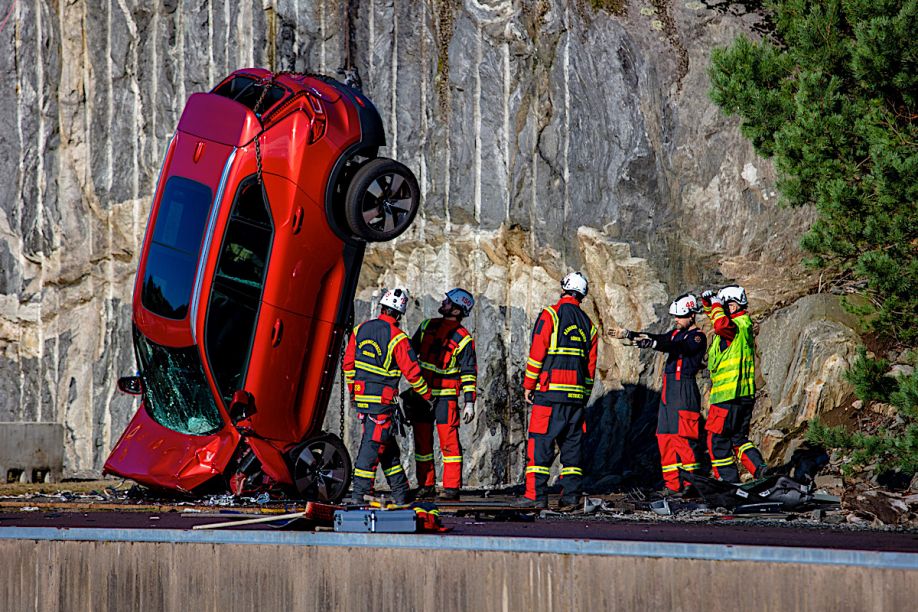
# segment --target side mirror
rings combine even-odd
[[[117,386],[121,392],[132,395],[141,395],[143,391],[143,386],[142,379],[138,376],[126,376],[118,379]]]
[[[240,388],[234,392],[229,408],[229,415],[233,423],[236,424],[245,419],[251,416],[255,413],[253,396],[248,392]]]

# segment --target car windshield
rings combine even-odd
[[[171,319],[184,319],[188,311],[201,243],[212,198],[212,191],[206,185],[181,177],[174,176],[168,180],[160,204],[146,261],[141,297],[143,305],[153,313]]]
[[[224,424],[207,382],[196,346],[177,348],[161,346],[149,340],[135,326],[134,339],[137,358],[144,385],[145,404],[150,415],[157,423],[180,434],[207,435],[219,430]]]

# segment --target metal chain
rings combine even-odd
[[[257,180],[263,188],[263,173],[261,152],[260,145],[260,138],[264,131],[264,125],[262,121],[262,128],[255,138],[255,147],[257,167]],[[270,79],[263,79],[262,86],[262,90],[257,101],[253,108],[253,112],[258,116],[258,112],[263,102],[267,92],[273,84],[276,75],[272,74]]]
[[[309,77],[316,77],[321,76],[312,73],[291,71],[279,71],[261,79],[262,90],[252,110],[257,116],[260,108],[268,92],[274,84],[277,78],[281,76],[295,76],[304,78]],[[260,138],[264,131],[264,125],[262,121],[262,128],[255,140],[255,147],[257,167],[257,177],[259,184],[263,185],[263,170],[260,143]]]

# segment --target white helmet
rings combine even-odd
[[[462,310],[464,316],[468,316],[474,306],[475,301],[471,293],[461,288],[455,288],[446,293],[446,296],[451,302]]]
[[[578,293],[585,298],[588,292],[588,282],[585,276],[579,272],[571,272],[564,277],[561,282],[561,286],[564,291],[572,291]]]
[[[746,293],[743,287],[738,285],[729,285],[722,288],[717,295],[718,299],[723,303],[730,301],[734,301],[741,306],[747,306],[747,300]]]
[[[409,296],[408,290],[403,288],[393,288],[386,291],[380,300],[380,306],[384,306],[392,309],[402,314],[406,312]]]
[[[676,298],[670,305],[668,314],[679,317],[685,317],[700,312],[701,308],[699,302],[693,294],[687,293]]]

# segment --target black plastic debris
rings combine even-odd
[[[781,466],[769,469],[768,473],[774,475],[782,475],[790,477],[797,482],[804,484],[811,484],[820,470],[829,463],[829,456],[823,447],[805,444],[795,450],[788,462]]]
[[[722,507],[732,511],[743,508],[745,513],[803,511],[819,507],[838,505],[839,501],[837,497],[822,495],[814,496],[812,484],[803,484],[784,475],[775,475],[744,484],[730,483],[687,472],[681,470],[681,475],[686,481],[691,483],[707,504],[712,507]]]

